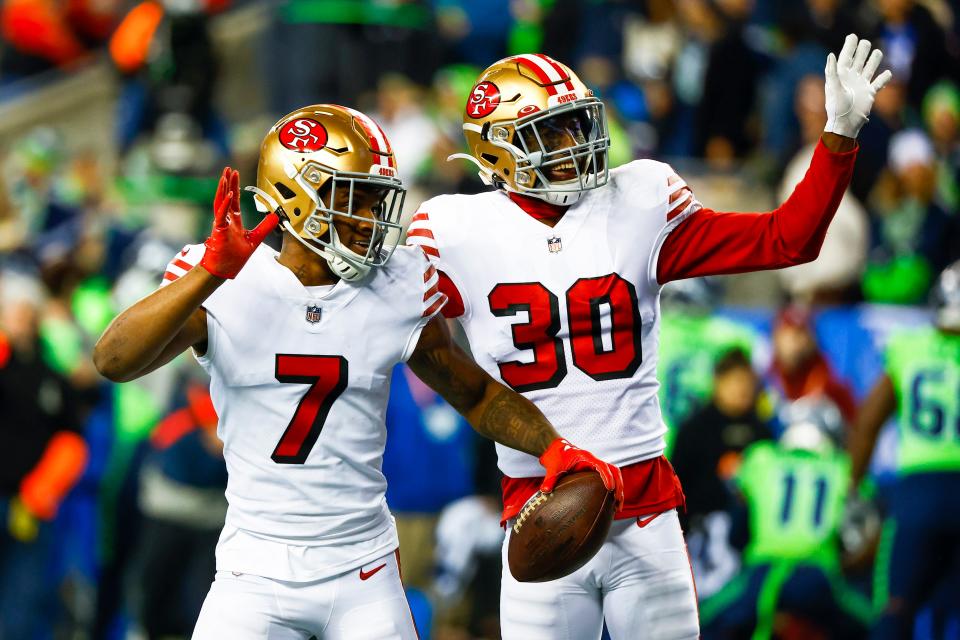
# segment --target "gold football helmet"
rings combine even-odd
[[[276,212],[285,230],[313,251],[325,258],[336,275],[350,281],[359,280],[373,268],[384,265],[392,254],[400,238],[400,218],[405,192],[397,173],[395,156],[382,130],[372,119],[358,111],[337,105],[321,104],[302,108],[283,117],[269,130],[261,145],[256,187],[246,187],[253,192],[259,212]],[[355,192],[361,189],[372,190],[380,200],[374,207],[373,233],[365,254],[358,254],[339,241],[333,216],[362,217],[354,214]]]
[[[569,68],[542,54],[524,54],[503,59],[488,67],[480,76],[467,101],[464,116],[463,128],[470,154],[455,154],[449,158],[465,158],[477,164],[482,181],[506,190],[539,198],[557,205],[572,205],[587,191],[606,184],[609,176],[607,157],[609,142],[604,106]]]

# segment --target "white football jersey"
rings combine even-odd
[[[565,438],[619,467],[663,454],[665,429],[657,398],[656,364],[658,344],[660,286],[655,279],[659,249],[670,231],[701,208],[689,189],[667,164],[641,159],[611,171],[608,185],[588,192],[552,228],[529,216],[502,192],[437,197],[424,203],[413,218],[408,231],[408,244],[421,246],[438,268],[448,275],[464,300],[462,321],[475,359],[483,368],[533,401]],[[499,467],[509,477],[531,477],[544,475],[536,457],[498,445]]]
[[[291,271],[277,262],[277,252],[261,244],[235,279],[226,282],[202,304],[207,314],[207,352],[197,359],[210,375],[212,399],[219,418],[218,433],[222,441],[229,476],[226,494],[230,506],[217,550],[217,568],[283,580],[309,581],[343,573],[392,551],[397,545],[395,527],[385,501],[386,480],[380,470],[386,437],[385,414],[392,368],[409,357],[425,324],[440,310],[445,299],[437,290],[437,272],[418,248],[398,248],[386,266],[375,270],[360,285],[344,281],[328,287],[304,287]],[[170,283],[200,261],[204,245],[187,246],[169,265],[163,282]]]

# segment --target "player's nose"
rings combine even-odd
[[[354,212],[354,228],[355,232],[365,237],[372,236],[375,224],[375,216],[370,208],[362,208]]]
[[[576,145],[576,138],[572,131],[565,129],[551,129],[546,137],[546,141],[549,150],[556,150]]]

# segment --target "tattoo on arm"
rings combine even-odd
[[[539,457],[558,435],[550,424],[534,404],[514,391],[500,386],[493,397],[486,401],[479,419],[474,426],[478,432],[507,446]]]
[[[558,434],[544,416],[530,401],[494,380],[454,344],[437,348],[417,350],[408,363],[417,376],[437,392],[470,422],[479,433],[504,445],[537,456],[541,455]]]
[[[449,348],[417,350],[407,363],[420,379],[438,393],[457,410],[464,415],[482,399],[485,389],[483,378],[486,374],[480,370],[478,375],[468,367],[466,371],[452,362],[460,357],[467,358],[466,354],[458,354],[454,352],[455,347]],[[470,365],[479,369],[478,365],[470,361]]]

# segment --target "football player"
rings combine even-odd
[[[439,196],[424,203],[411,220],[407,242],[423,248],[440,271],[441,288],[450,298],[444,313],[461,319],[475,357],[486,370],[533,401],[565,437],[586,443],[599,455],[621,467],[627,496],[605,546],[590,563],[564,579],[542,584],[520,584],[505,569],[501,600],[502,632],[506,639],[599,638],[604,619],[614,639],[698,636],[696,597],[676,508],[683,504],[683,492],[663,454],[665,428],[658,403],[656,378],[660,287],[671,280],[791,266],[816,259],[831,219],[849,181],[857,149],[855,139],[889,73],[873,77],[883,56],[851,33],[838,58],[831,53],[826,65],[827,126],[805,177],[782,206],[767,213],[726,213],[703,207],[670,165],[642,159],[611,170],[607,158],[609,143],[603,105],[568,67],[542,54],[518,55],[496,62],[482,73],[467,101],[462,125],[470,154],[457,154],[478,165],[481,178],[497,189],[484,194]],[[545,471],[534,456],[499,446],[499,465],[504,474],[504,520],[512,519],[538,489]]]
[[[934,288],[934,325],[893,335],[886,348],[884,372],[863,403],[853,426],[850,444],[854,487],[865,476],[880,428],[895,414],[898,428],[897,475],[880,544],[875,573],[875,603],[881,611],[872,638],[913,638],[915,615],[952,573],[956,580],[956,560],[960,555],[960,261],[944,270]]]
[[[227,167],[214,200],[215,216],[211,236],[202,244],[185,247],[170,263],[160,288],[116,317],[95,347],[97,369],[113,381],[132,380],[161,366],[189,347],[209,374],[228,473],[228,515],[217,549],[217,573],[196,625],[194,638],[357,639],[415,638],[416,633],[402,589],[395,526],[386,504],[381,463],[386,436],[384,420],[391,369],[402,360],[462,413],[480,433],[535,456],[543,456],[551,475],[575,469],[596,469],[621,499],[619,471],[561,439],[532,403],[495,381],[454,345],[439,311],[444,303],[436,270],[418,248],[396,247],[403,188],[397,176],[394,154],[380,127],[361,112],[333,105],[315,105],[287,115],[269,130],[261,148],[255,199],[266,216],[254,230],[244,230],[239,209],[239,175]],[[280,254],[260,242],[279,224],[284,232]]]
[[[748,532],[741,573],[702,605],[703,638],[751,638],[758,640],[788,635],[774,623],[777,613],[789,613],[818,628],[832,638],[854,639],[865,636],[871,616],[871,604],[845,581],[842,571],[845,506],[850,480],[850,459],[843,447],[846,426],[837,407],[828,400],[808,396],[789,405],[783,411],[786,427],[778,442],[762,441],[748,446],[733,479],[746,508],[742,515]]]

